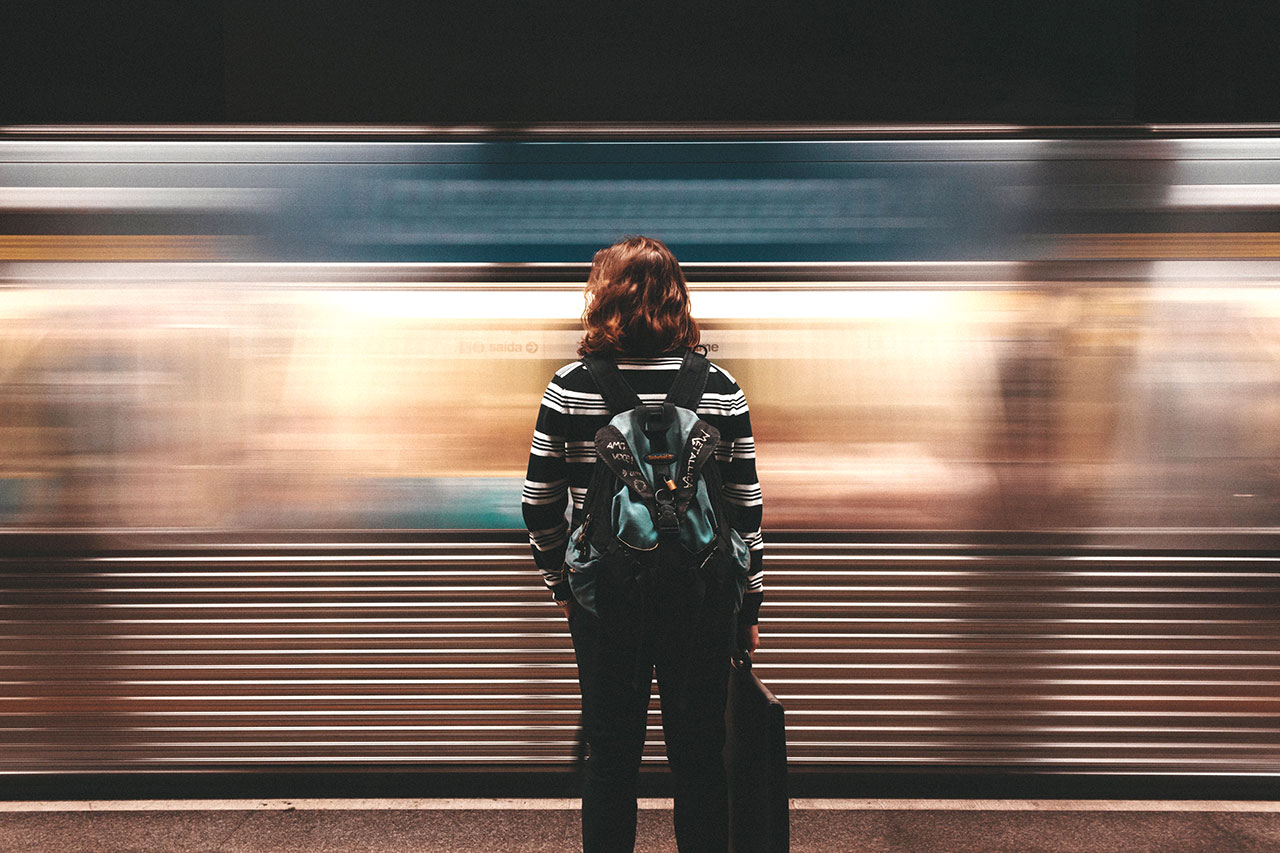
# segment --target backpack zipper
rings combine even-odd
[[[579,534],[575,542],[575,546],[578,552],[580,559],[585,560],[589,557],[589,547],[588,536],[591,519],[590,514],[587,514],[580,528]]]

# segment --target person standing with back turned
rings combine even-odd
[[[582,806],[584,853],[633,852],[636,832],[636,785],[645,736],[650,686],[656,668],[669,764],[675,778],[675,833],[680,853],[724,853],[727,849],[727,793],[722,754],[727,683],[733,647],[754,651],[758,645],[758,612],[763,596],[762,502],[746,398],[731,374],[697,354],[701,333],[690,313],[688,287],[677,260],[663,243],[647,237],[630,237],[595,253],[585,292],[583,358],[557,370],[541,400],[521,505],[537,566],[570,624],[582,691],[583,725],[588,748]],[[695,555],[677,551],[687,540],[649,549],[654,553],[684,553],[683,563],[616,546],[614,526],[658,522],[663,499],[685,509],[692,493],[705,500],[690,477],[692,461],[670,474],[657,444],[635,451],[639,429],[621,458],[644,469],[650,484],[634,481],[649,496],[648,514],[625,485],[612,499],[612,511],[591,515],[602,480],[597,460],[610,444],[597,441],[597,432],[632,405],[646,436],[665,408],[668,424],[682,399],[687,398],[705,435],[718,438],[704,482],[717,491],[711,545]],[[706,570],[717,546],[733,553],[731,577]],[[601,556],[610,543],[633,556]],[[564,516],[569,496],[574,500],[571,523]],[[588,572],[592,564],[610,565],[596,576]],[[628,450],[651,462],[648,467],[635,461]]]

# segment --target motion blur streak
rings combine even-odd
[[[0,261],[40,261],[201,260],[228,259],[236,254],[236,238],[225,237],[170,235],[60,235],[0,235]]]
[[[563,621],[547,600],[520,533],[519,495],[537,403],[550,373],[575,357],[587,264],[595,248],[637,230],[665,239],[685,264],[709,352],[749,393],[766,512],[767,592],[758,669],[787,705],[796,767],[1275,774],[1280,771],[1280,530],[1280,137],[1168,128],[1093,138],[976,129],[803,139],[613,129],[608,140],[561,140],[551,132],[503,142],[459,131],[448,141],[371,141],[352,129],[215,138],[89,139],[91,130],[26,132],[0,139],[0,773],[421,766],[567,767],[575,748],[578,711],[573,659]],[[663,750],[655,718],[648,761]]]
[[[1170,258],[1280,258],[1280,232],[1242,234],[1229,232],[1224,233],[1146,234],[1085,234],[1063,235],[1059,248],[1059,256],[1073,258],[1116,258],[1139,259]]]

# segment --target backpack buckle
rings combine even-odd
[[[665,432],[675,420],[674,405],[670,402],[664,402],[659,406],[646,406],[643,430],[646,434]]]
[[[657,526],[660,532],[670,532],[678,529],[679,525],[673,492],[664,488],[660,488],[655,491],[654,498],[656,506],[656,518]]]

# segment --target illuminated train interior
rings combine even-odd
[[[1272,774],[1280,770],[1280,237],[1280,137],[1166,127],[1093,138],[1005,131],[803,138],[669,138],[389,139],[32,133],[0,134],[0,498],[0,773],[339,769],[569,768],[577,750],[578,686],[568,631],[532,564],[518,505],[537,404],[552,372],[576,357],[583,284],[592,251],[629,232],[663,238],[683,261],[709,355],[737,378],[750,402],[765,507],[766,591],[756,669],[786,706],[794,769]],[[664,756],[655,710],[645,761]]]

